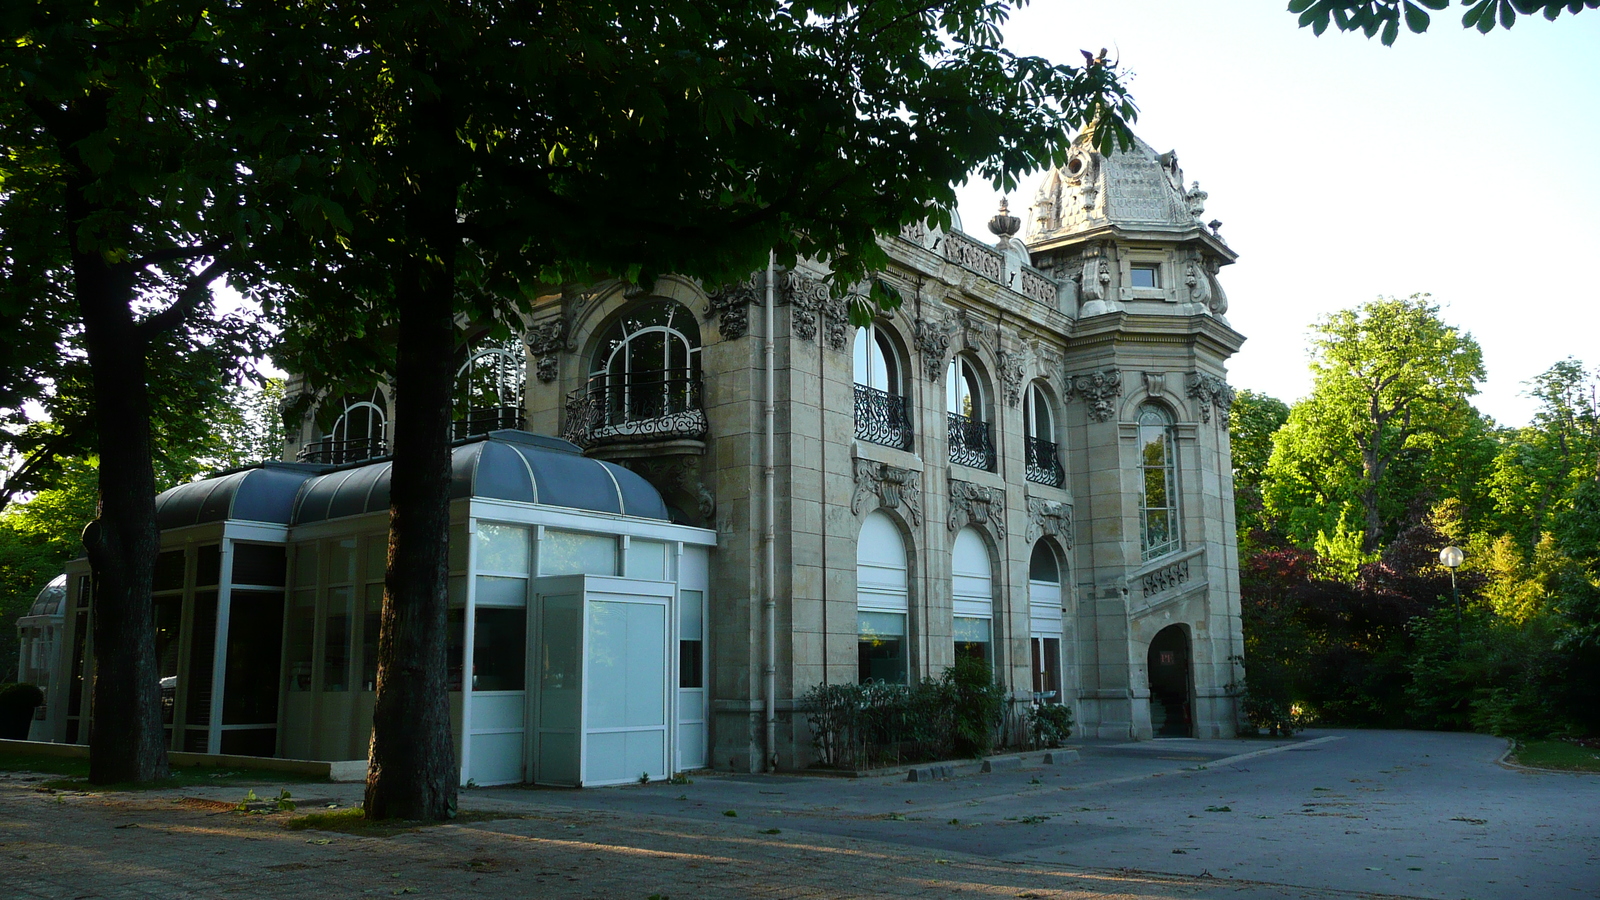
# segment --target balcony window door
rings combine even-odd
[[[908,403],[903,391],[900,371],[893,345],[876,326],[870,325],[857,330],[854,347],[855,417],[855,435],[861,440],[905,450],[912,449],[912,434]]]
[[[1060,487],[1064,481],[1064,474],[1059,447],[1056,442],[1056,430],[1052,408],[1047,395],[1038,382],[1028,386],[1025,408],[1026,446],[1026,479],[1031,482]]]
[[[489,345],[476,347],[456,373],[454,404],[459,417],[454,424],[454,437],[459,439],[500,429],[521,429],[523,422],[523,396],[526,364],[519,340],[512,340],[503,346]]]
[[[965,357],[957,356],[952,362],[947,374],[947,393],[949,456],[952,463],[990,471],[995,469],[995,453],[978,372]]]
[[[699,328],[693,314],[677,302],[662,300],[643,303],[615,321],[600,340],[587,386],[569,399],[568,439],[585,446],[609,440],[705,438],[707,426],[701,402],[701,344]]]

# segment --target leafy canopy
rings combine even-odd
[[[1398,37],[1402,18],[1408,31],[1418,34],[1425,32],[1431,24],[1430,10],[1437,12],[1447,10],[1451,0],[1290,0],[1288,10],[1299,15],[1300,27],[1310,27],[1320,36],[1331,24],[1342,31],[1361,31],[1368,39],[1378,35],[1384,45],[1392,45]],[[1514,25],[1518,15],[1542,14],[1547,20],[1555,21],[1564,11],[1574,15],[1585,9],[1600,8],[1600,0],[1458,0],[1463,9],[1462,26],[1486,34],[1498,27],[1508,29]]]

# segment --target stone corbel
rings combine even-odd
[[[1221,377],[1205,373],[1191,372],[1185,376],[1186,393],[1189,398],[1195,400],[1202,422],[1210,423],[1213,407],[1217,410],[1221,423],[1227,423],[1236,392]]]
[[[948,528],[954,533],[969,524],[990,527],[998,539],[1003,541],[1006,536],[1004,491],[951,478],[949,482],[949,505]]]
[[[557,354],[566,348],[567,322],[564,318],[551,318],[530,326],[526,336],[526,343],[531,353],[536,359],[536,373],[540,382],[549,383],[555,381],[558,374],[558,363]]]
[[[1041,498],[1027,497],[1028,523],[1026,539],[1030,545],[1044,537],[1056,537],[1068,551],[1073,548],[1073,532],[1072,507],[1064,502],[1045,500]]]
[[[999,380],[1007,403],[1014,408],[1019,405],[1024,380],[1026,375],[1025,353],[1017,351],[1000,350],[996,355]]]
[[[913,322],[914,342],[922,358],[925,374],[931,382],[938,383],[944,377],[945,359],[954,327],[945,319],[918,316]]]
[[[761,303],[756,285],[756,276],[752,275],[749,279],[724,285],[709,295],[707,315],[717,319],[719,334],[725,339],[735,339],[745,336],[749,329],[748,306]]]
[[[1089,418],[1095,422],[1107,422],[1116,415],[1115,401],[1122,396],[1123,389],[1121,373],[1116,367],[1070,377],[1070,394],[1082,399],[1088,407]]]
[[[914,527],[922,524],[922,499],[920,485],[920,473],[914,471],[858,457],[854,462],[855,489],[851,504],[852,514],[859,515],[869,510],[868,502],[876,498],[876,506],[889,509],[904,509]]]

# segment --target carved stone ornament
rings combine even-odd
[[[1073,534],[1072,507],[1064,502],[1044,500],[1040,498],[1028,497],[1027,501],[1028,523],[1026,539],[1030,545],[1044,537],[1056,537],[1069,551],[1073,546]]]
[[[1147,394],[1151,397],[1158,398],[1164,396],[1166,379],[1164,373],[1143,372]]]
[[[760,302],[756,284],[756,275],[745,280],[724,285],[708,296],[708,316],[716,317],[719,332],[724,339],[737,339],[747,334],[749,329],[749,306]]]
[[[849,346],[851,325],[850,320],[850,303],[869,302],[862,294],[852,293],[848,298],[829,295],[823,302],[824,324],[824,338],[829,348],[836,351],[843,351]]]
[[[969,350],[996,350],[998,332],[995,325],[985,322],[966,309],[960,309],[955,314],[955,326],[961,335],[963,346]]]
[[[925,374],[931,382],[938,383],[944,377],[945,359],[954,327],[946,320],[918,317],[913,323],[915,344],[922,357]]]
[[[1211,422],[1212,408],[1216,409],[1222,422],[1226,424],[1236,392],[1219,376],[1196,372],[1187,374],[1185,380],[1186,395],[1196,401],[1201,420],[1207,423]]]
[[[1002,350],[996,355],[998,374],[1005,398],[1010,406],[1017,407],[1020,401],[1026,370],[1023,352]]]
[[[950,500],[948,523],[949,530],[954,532],[969,524],[982,526],[987,525],[992,528],[997,538],[1003,541],[1006,536],[1004,491],[951,478],[949,482]]]
[[[553,318],[531,325],[526,336],[526,342],[530,350],[537,359],[536,366],[537,376],[541,382],[549,383],[556,380],[558,371],[557,353],[564,349],[567,332],[567,320],[560,318]]]
[[[920,485],[920,473],[867,459],[857,458],[854,462],[855,489],[851,505],[852,514],[859,515],[875,507],[868,505],[870,500],[877,499],[876,507],[891,509],[904,509],[914,527],[922,524],[922,497]]]
[[[1072,376],[1070,386],[1071,395],[1082,398],[1089,408],[1088,413],[1090,420],[1097,422],[1107,422],[1116,415],[1115,401],[1122,396],[1123,389],[1121,371],[1115,368],[1110,368],[1100,371]]]
[[[1188,558],[1171,563],[1144,575],[1142,581],[1143,596],[1148,597],[1174,589],[1190,581],[1190,567]]]
[[[816,339],[818,328],[818,317],[831,292],[824,282],[794,271],[784,272],[783,291],[791,306],[791,331],[795,338],[809,342]]]

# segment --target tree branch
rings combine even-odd
[[[153,336],[176,328],[199,306],[202,300],[209,296],[208,286],[231,267],[233,261],[225,254],[220,252],[205,269],[193,275],[173,303],[166,308],[144,319],[136,327],[141,338],[148,340]]]

